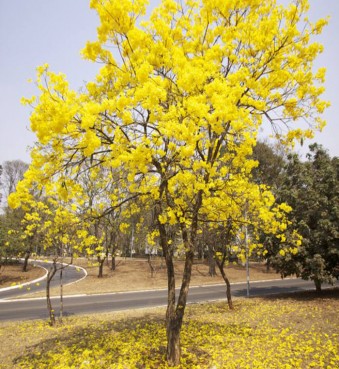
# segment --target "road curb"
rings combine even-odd
[[[82,269],[85,275],[81,278],[73,282],[68,283],[64,284],[64,286],[68,286],[79,282],[86,278],[88,274],[86,269],[82,267],[74,265],[71,265],[75,268],[78,269]]]

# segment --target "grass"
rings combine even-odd
[[[339,367],[339,342],[338,338],[339,326],[339,289],[325,290],[320,297],[311,292],[266,298],[242,299],[235,300],[235,311],[227,310],[226,302],[192,305],[187,308],[181,339],[182,343],[182,362],[179,368],[199,368],[203,369],[236,368],[266,369],[319,368],[335,369]],[[72,368],[111,369],[115,368],[142,369],[168,368],[165,361],[166,339],[164,324],[164,308],[157,308],[125,312],[73,317],[67,318],[55,328],[49,327],[45,321],[0,323],[0,368],[47,368],[60,369]]]

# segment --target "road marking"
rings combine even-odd
[[[44,300],[46,300],[46,297],[33,297],[29,298],[25,298],[15,299],[8,298],[4,299],[0,299],[0,303],[11,302],[31,301]],[[85,297],[89,295],[83,294],[79,294],[77,295],[63,295],[63,299],[67,298],[76,297]],[[51,296],[51,299],[60,299],[60,296]]]
[[[263,283],[267,282],[282,281],[284,280],[299,279],[295,277],[287,277],[285,278],[278,278],[266,280],[256,280],[250,281],[250,284],[255,283],[263,282]],[[223,283],[218,283],[220,284],[209,284],[196,286],[192,286],[189,288],[200,287],[209,287],[216,286],[214,287],[220,286],[224,286],[227,284]],[[231,286],[233,285],[237,285],[245,283],[248,283],[245,281],[239,282],[230,282]]]

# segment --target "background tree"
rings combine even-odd
[[[277,197],[283,180],[285,168],[287,157],[285,148],[278,144],[271,144],[266,141],[258,141],[253,149],[253,159],[257,161],[258,165],[253,169],[252,173],[253,179],[256,183],[263,184],[267,185]]]
[[[12,258],[22,257],[26,248],[26,245],[23,239],[20,237],[22,229],[22,225],[21,223],[25,213],[22,209],[6,209],[1,215],[1,221],[0,225],[1,233],[1,238],[0,251],[1,259],[3,263],[7,263]]]
[[[2,166],[2,178],[1,183],[2,187],[3,195],[5,199],[13,192],[15,191],[18,182],[24,178],[24,174],[27,170],[29,166],[28,164],[20,160],[14,160],[12,161],[5,161]]]
[[[2,235],[0,243],[0,256],[6,260],[20,256],[24,256],[28,246],[27,240],[24,240],[16,234],[21,234],[22,222],[25,212],[21,209],[11,210],[7,205],[7,198],[11,193],[15,191],[16,186],[19,181],[22,180],[25,172],[28,168],[29,165],[20,160],[15,160],[11,161],[5,161],[0,167],[0,205],[2,205],[1,224],[1,233]],[[25,262],[23,271],[27,271],[27,265]]]
[[[3,170],[2,165],[0,165],[0,190],[2,190],[2,174]],[[0,207],[1,205],[3,195],[1,191],[0,193]]]
[[[280,193],[283,182],[286,175],[286,164],[287,158],[286,149],[278,144],[273,144],[266,141],[258,141],[253,150],[253,159],[257,161],[258,165],[252,171],[253,180],[257,183],[267,185],[276,197],[277,202],[283,202],[284,200],[280,198]],[[270,271],[271,261],[280,251],[280,241],[272,234],[266,234],[262,232],[260,237],[260,241],[265,244],[265,254],[260,257],[266,260],[267,271]]]
[[[295,274],[305,279],[310,279],[314,281],[317,291],[320,291],[323,283],[332,283],[339,277],[339,184],[338,157],[331,158],[325,149],[321,145],[314,144],[310,146],[310,151],[307,155],[307,159],[304,163],[295,153],[289,156],[283,185],[279,196],[292,206],[291,220],[293,228],[297,229],[303,238],[302,245],[297,254],[287,256],[278,254],[274,261],[275,268],[284,276]]]

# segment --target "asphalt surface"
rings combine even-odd
[[[167,304],[167,290],[151,290],[149,291],[144,291],[113,293],[106,294],[88,295],[64,296],[64,308],[63,315],[66,316],[81,314],[95,313],[128,310],[149,307],[162,306]],[[36,299],[14,300],[0,300],[0,320],[4,321],[13,320],[45,319],[48,318],[45,298],[34,298]],[[315,288],[313,282],[296,279],[286,279],[282,280],[277,280],[258,282],[252,282],[250,288],[250,297],[270,295],[281,293],[296,292],[313,289]],[[225,299],[225,285],[208,285],[210,286],[191,287],[189,293],[189,303],[196,303],[216,300]],[[232,285],[232,297],[242,297],[246,296],[246,283],[237,283]],[[59,313],[59,297],[56,297],[51,300],[57,317]]]

